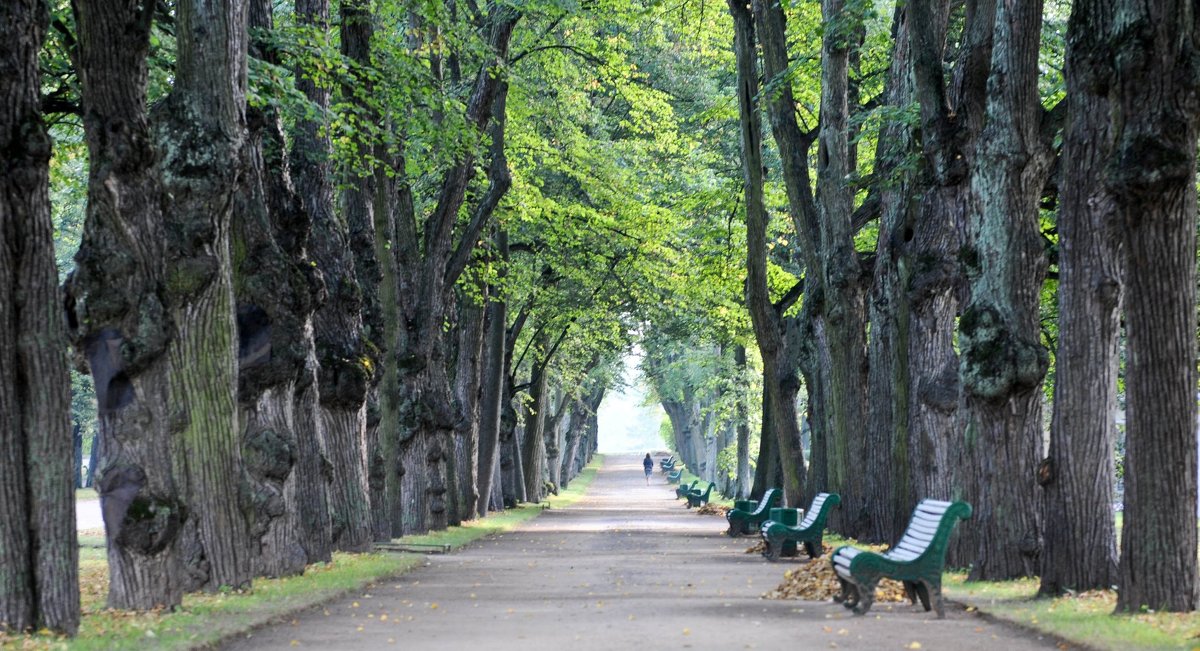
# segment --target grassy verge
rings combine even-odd
[[[1045,632],[1089,648],[1118,650],[1135,649],[1200,649],[1200,613],[1161,613],[1149,612],[1132,615],[1112,615],[1116,602],[1116,593],[1112,591],[1097,591],[1053,599],[1037,599],[1038,579],[1031,579],[997,582],[965,582],[966,573],[947,573],[944,578],[944,590],[947,597],[999,619],[1027,628]]]
[[[81,488],[75,490],[75,496],[76,502],[94,501],[99,499],[99,495],[94,488]]]
[[[67,649],[77,651],[120,649],[183,649],[208,646],[238,634],[368,586],[379,580],[398,575],[422,563],[423,555],[402,553],[335,554],[331,563],[310,566],[302,576],[279,579],[256,579],[251,590],[188,594],[179,610],[136,613],[104,609],[108,581],[103,532],[87,531],[80,534],[80,574],[83,617],[78,636],[72,640],[47,634],[16,636],[0,633],[0,649],[30,651]],[[526,504],[437,533],[400,538],[395,542],[447,544],[456,549],[482,537],[510,530],[542,513],[542,505]],[[544,501],[551,508],[567,506],[579,500],[594,479],[602,458],[598,455],[566,489]]]

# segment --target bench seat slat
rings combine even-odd
[[[905,531],[904,538],[910,538],[927,543],[933,540],[935,536],[933,534],[918,530],[912,527]]]
[[[942,518],[930,518],[930,516],[922,513],[912,515],[912,525],[919,525],[925,527],[926,530],[937,531],[937,525],[941,524]]]
[[[922,554],[904,549],[892,549],[884,554],[885,557],[892,560],[909,561],[917,558]]]
[[[915,544],[909,541],[902,541],[893,549],[901,549],[919,555],[924,554],[928,547],[924,545]]]

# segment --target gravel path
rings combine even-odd
[[[548,511],[514,532],[483,540],[453,554],[429,557],[426,565],[397,578],[232,642],[228,649],[384,649],[477,650],[704,649],[949,649],[994,650],[1055,649],[1054,643],[948,606],[945,621],[908,605],[878,604],[866,617],[856,617],[833,602],[776,601],[759,599],[761,594],[779,583],[788,563],[770,564],[756,554],[743,553],[755,540],[724,537],[724,518],[697,515],[681,506],[658,470],[647,488],[638,456],[609,456],[585,498],[572,507]]]

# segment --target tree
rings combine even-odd
[[[968,499],[973,503],[977,546],[970,578],[991,580],[1033,575],[1040,546],[1041,522],[1039,510],[1028,507],[1037,500],[1035,474],[1043,443],[1040,385],[1049,361],[1040,340],[1039,305],[1046,266],[1043,240],[1039,227],[1038,203],[1052,160],[1053,121],[1043,115],[1037,84],[1042,2],[997,2],[986,106],[986,121],[978,141],[971,181],[973,200],[968,215],[967,238],[961,254],[971,292],[959,321],[960,371],[963,395],[964,483]]]
[[[434,206],[423,219],[397,219],[397,238],[402,324],[400,351],[401,432],[400,453],[402,469],[403,533],[417,533],[446,527],[445,501],[448,457],[454,422],[441,336],[451,290],[465,268],[483,229],[507,188],[504,176],[489,178],[496,192],[488,192],[476,206],[467,228],[456,234],[454,227],[476,169],[476,153],[471,149],[456,154],[442,175]],[[464,124],[476,134],[486,133],[498,97],[508,89],[502,72],[514,28],[522,15],[515,7],[491,4],[488,15],[475,16],[475,26],[487,46],[477,70],[464,111]],[[401,214],[418,216],[416,208],[400,206]]]
[[[361,299],[345,215],[335,210],[330,134],[322,121],[307,119],[299,121],[293,153],[297,164],[297,187],[312,220],[311,255],[325,282],[327,294],[314,315],[313,324],[318,365],[318,389],[326,462],[312,469],[330,474],[328,508],[332,547],[347,551],[363,551],[371,544],[370,512],[365,462],[366,394],[375,370],[365,352],[362,332]],[[315,0],[296,4],[300,25],[309,26],[319,39],[329,38],[329,1]],[[328,109],[330,100],[329,79],[318,77],[311,82],[301,82],[301,88],[319,110]],[[296,77],[313,74],[301,69]]]
[[[1116,74],[1111,99],[1115,113],[1126,117],[1113,125],[1113,156],[1105,171],[1105,184],[1112,195],[1122,230],[1126,275],[1127,399],[1124,524],[1122,528],[1118,611],[1135,612],[1145,607],[1175,611],[1193,611],[1197,604],[1197,537],[1195,525],[1197,508],[1196,377],[1196,196],[1195,177],[1197,136],[1200,119],[1200,81],[1194,71],[1194,48],[1200,17],[1191,4],[1122,2],[1114,8],[1114,36],[1107,49]]]
[[[256,573],[268,576],[299,574],[308,563],[302,496],[326,490],[320,473],[305,473],[303,457],[317,447],[315,423],[319,417],[312,394],[316,368],[311,321],[321,283],[306,253],[311,222],[293,185],[279,98],[272,96],[267,104],[251,102],[247,109],[248,134],[242,153],[243,176],[236,199],[232,234],[235,296],[237,303],[238,343],[238,396],[243,455],[250,480],[250,498],[256,510],[251,529]],[[281,66],[280,53],[268,38],[274,28],[271,3],[255,0],[250,5],[250,27],[257,36],[251,43],[252,67]]]
[[[169,305],[166,260],[167,241],[161,199],[163,191],[147,106],[147,60],[154,7],[138,6],[115,0],[85,0],[75,3],[78,38],[77,63],[80,77],[89,165],[87,217],[75,269],[67,283],[67,315],[75,347],[86,359],[96,390],[101,468],[97,469],[96,482],[103,504],[110,577],[109,607],[141,609],[178,606],[184,587],[177,544],[186,514],[177,472],[173,467],[168,413],[170,373],[167,351],[174,331]]]
[[[55,263],[49,193],[50,140],[42,119],[38,55],[45,33],[48,15],[46,4],[37,0],[20,0],[0,8],[0,61],[6,62],[7,71],[0,83],[0,146],[5,152],[5,173],[0,176],[0,305],[4,306],[0,327],[0,484],[0,512],[7,523],[0,537],[0,628],[17,632],[42,627],[72,635],[79,625],[78,547],[75,533],[68,373],[65,336]]]
[[[766,255],[767,215],[763,200],[761,127],[756,98],[759,94],[754,24],[751,14],[741,2],[731,1],[728,6],[734,19],[738,77],[737,94],[739,98],[747,237],[747,301],[757,341],[763,358],[764,388],[764,410],[770,417],[764,417],[764,439],[772,435],[781,460],[786,504],[803,504],[805,469],[795,409],[795,395],[800,387],[793,361],[796,352],[789,349],[789,340],[783,331],[786,326],[783,313],[795,299],[794,292],[778,304],[773,303],[768,293]],[[771,102],[785,104],[790,115],[792,100],[788,85],[783,83]],[[776,58],[767,57],[766,76],[772,80],[783,71]],[[787,162],[789,155],[803,155],[785,148],[781,142],[781,157]],[[772,125],[776,126],[777,112],[772,112]]]
[[[1058,595],[1067,590],[1107,589],[1117,582],[1117,548],[1112,508],[1116,427],[1119,318],[1123,273],[1115,206],[1102,176],[1094,173],[1109,161],[1113,125],[1108,91],[1111,79],[1108,51],[1114,16],[1109,3],[1078,0],[1072,6],[1066,59],[1067,115],[1063,138],[1061,200],[1057,220],[1059,239],[1059,313],[1053,405],[1048,458],[1042,462],[1043,516],[1046,523],[1042,553],[1040,594]]]
[[[919,109],[921,167],[914,192],[926,196],[900,234],[902,268],[909,272],[899,280],[912,289],[907,296],[908,345],[903,353],[907,358],[907,463],[910,486],[902,513],[907,513],[910,504],[927,497],[944,499],[965,497],[958,471],[963,440],[959,419],[961,387],[956,341],[956,321],[965,293],[959,253],[962,247],[977,140],[984,124],[988,74],[994,33],[995,2],[976,2],[965,16],[951,71],[945,67],[951,18],[949,1],[920,0],[910,4],[914,95]],[[965,527],[951,540],[947,562],[965,567],[975,560],[976,535]],[[895,235],[886,222],[881,240]]]

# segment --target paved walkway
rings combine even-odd
[[[946,649],[997,650],[1054,649],[1052,642],[990,622],[950,605],[945,621],[914,607],[879,604],[866,617],[855,617],[836,603],[762,600],[759,595],[778,584],[789,563],[770,564],[758,555],[742,553],[755,541],[724,537],[724,518],[697,515],[681,506],[658,470],[646,487],[639,456],[609,456],[585,498],[569,508],[548,511],[514,532],[481,541],[451,555],[431,556],[424,567],[298,617],[294,622],[261,629],[227,647],[231,649],[375,649],[466,650],[717,649]]]

